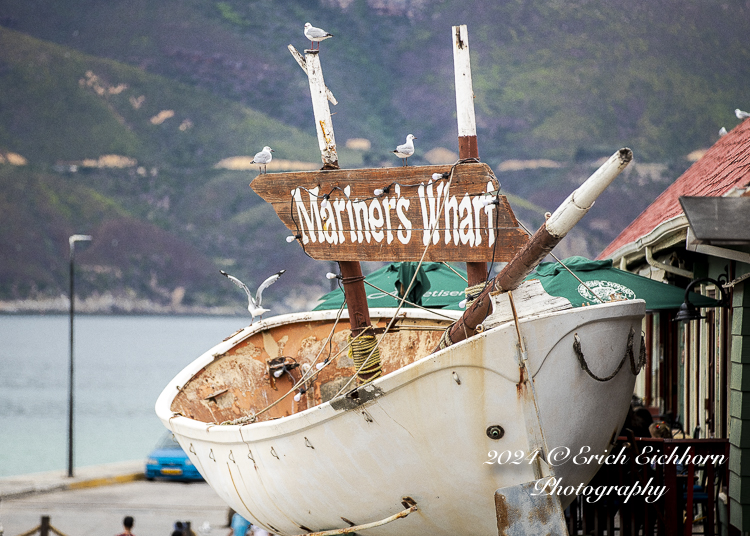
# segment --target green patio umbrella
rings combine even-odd
[[[441,263],[422,263],[423,272],[418,274],[410,299],[421,293],[421,306],[428,308],[434,308],[454,310],[462,310],[458,305],[464,298],[464,290],[468,283],[461,277],[466,277],[465,271],[456,269],[462,276],[457,275],[448,267]],[[398,307],[399,300],[384,293],[371,285],[398,296],[397,282],[402,282],[404,288],[408,285],[418,263],[392,263],[369,274],[365,279],[365,287],[369,307]],[[344,300],[344,295],[342,289],[337,289],[319,298],[321,301],[313,310],[339,309]],[[404,307],[411,307],[405,303]]]
[[[561,261],[586,284],[582,284],[562,266],[556,262],[540,263],[535,272],[528,276],[526,280],[538,279],[548,294],[568,299],[574,307],[599,303],[592,292],[607,302],[611,297],[622,299],[645,299],[647,310],[657,310],[678,309],[683,302],[685,289],[652,280],[642,276],[614,268],[611,260],[596,261],[575,255]],[[717,300],[690,292],[690,302],[697,307],[715,307],[720,304]]]

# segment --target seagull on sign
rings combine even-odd
[[[314,44],[316,41],[318,44],[318,49],[319,51],[321,41],[331,37],[333,37],[333,35],[320,28],[314,27],[308,21],[304,26],[304,34],[311,42],[311,49],[315,51]]]
[[[260,317],[262,321],[262,315],[271,310],[261,307],[262,299],[262,293],[265,289],[276,281],[286,270],[282,270],[267,278],[259,287],[255,297],[253,297],[248,287],[243,282],[221,270],[221,274],[226,277],[236,285],[244,290],[248,297],[248,310],[252,317],[251,326],[256,317]]]
[[[263,165],[263,172],[262,173],[266,171],[267,164],[271,162],[272,158],[272,152],[274,152],[269,146],[265,146],[261,152],[256,153],[253,159],[252,163],[257,164]]]
[[[740,119],[745,119],[749,117],[750,117],[750,113],[743,111],[739,109],[736,109],[735,112],[737,118]]]
[[[417,139],[414,135],[410,134],[406,138],[406,143],[398,146],[393,152],[393,153],[404,161],[404,166],[408,166],[408,157],[413,156],[415,148],[412,140]]]

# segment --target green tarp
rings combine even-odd
[[[582,284],[562,266],[556,262],[540,263],[535,272],[528,276],[525,280],[538,279],[547,293],[552,295],[567,298],[574,307],[599,303],[591,291],[607,302],[611,296],[617,299],[645,299],[647,310],[678,309],[684,300],[684,289],[649,279],[648,278],[614,268],[611,260],[595,261],[582,257],[574,256],[561,261],[587,285]],[[691,292],[690,302],[697,307],[716,307],[719,301]]]
[[[421,293],[421,306],[429,308],[436,308],[454,310],[461,310],[458,305],[464,298],[464,290],[467,285],[465,280],[441,263],[422,263],[424,273],[418,275],[414,286],[418,287],[417,294]],[[370,286],[368,282],[385,291],[397,295],[398,291],[396,285],[399,278],[403,279],[403,287],[408,286],[417,263],[393,263],[369,274],[365,279],[365,288],[367,295],[369,307],[397,307],[400,301]],[[319,298],[321,302],[313,310],[339,309],[343,303],[344,297],[342,289],[337,289]],[[464,271],[456,269],[462,276],[467,277]],[[413,289],[412,298],[416,295]],[[404,307],[411,307],[405,303]]]
[[[606,302],[611,296],[620,299],[645,299],[647,310],[678,309],[684,299],[684,289],[652,280],[642,276],[613,268],[611,260],[596,261],[576,256],[561,261],[584,282],[586,287],[557,262],[540,263],[535,272],[528,276],[525,280],[538,279],[548,294],[568,299],[574,307],[600,303],[591,293],[592,290]],[[464,298],[465,281],[442,263],[424,263],[423,268],[428,281],[418,277],[422,289],[429,288],[422,296],[422,306],[430,308],[461,310],[458,305]],[[413,270],[403,264],[415,266],[417,263],[394,263],[375,271],[366,277],[365,287],[367,294],[369,307],[398,307],[398,300],[389,296],[367,284],[369,282],[385,291],[398,294],[396,284],[400,275],[406,280],[403,285],[408,285]],[[338,309],[343,302],[343,290],[337,289],[323,296],[314,310]],[[719,301],[691,292],[689,301],[698,307],[716,307]],[[464,277],[465,272],[457,269]]]

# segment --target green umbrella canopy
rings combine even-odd
[[[573,306],[593,305],[600,302],[593,296],[592,291],[606,302],[611,296],[621,299],[642,299],[646,301],[646,310],[678,309],[683,302],[685,289],[652,280],[642,276],[614,268],[611,260],[595,261],[575,255],[561,261],[587,285],[582,284],[562,266],[556,262],[540,263],[535,272],[528,276],[526,280],[538,279],[548,294],[568,299]],[[717,307],[719,302],[691,291],[690,302],[697,307]]]
[[[457,275],[448,267],[441,263],[423,263],[422,267],[424,274],[418,275],[415,284],[426,290],[421,297],[421,306],[428,308],[436,308],[452,310],[462,310],[458,305],[464,298],[464,290],[468,284],[461,276],[466,277],[465,271],[456,269],[462,276]],[[400,276],[405,279],[403,285],[408,287],[410,280],[410,272],[404,264],[416,266],[416,263],[392,263],[369,274],[365,279],[365,287],[369,307],[398,307],[399,300],[390,296],[370,285],[374,285],[386,292],[398,295],[396,284]],[[337,289],[319,298],[321,301],[313,310],[339,309],[344,301],[344,295],[342,289]],[[404,307],[411,307],[405,303]]]

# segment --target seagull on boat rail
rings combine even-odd
[[[314,27],[308,21],[304,26],[304,34],[311,42],[311,49],[315,51],[314,44],[316,41],[318,44],[318,51],[320,48],[320,42],[328,38],[333,37],[333,35],[320,28]]]
[[[263,172],[267,172],[266,171],[267,164],[271,162],[272,158],[272,152],[274,152],[269,146],[265,146],[263,149],[254,156],[252,163],[257,164],[263,165]]]
[[[404,166],[408,166],[408,157],[412,156],[415,150],[413,142],[414,139],[418,139],[414,135],[410,134],[406,138],[405,144],[399,145],[393,152],[395,155],[402,159]]]
[[[251,326],[256,317],[260,317],[262,321],[262,315],[271,310],[261,307],[262,299],[262,293],[265,289],[276,281],[286,270],[282,270],[267,278],[259,287],[255,297],[253,297],[248,287],[239,279],[221,270],[221,274],[225,276],[236,285],[244,290],[248,297],[248,310],[252,317]]]

